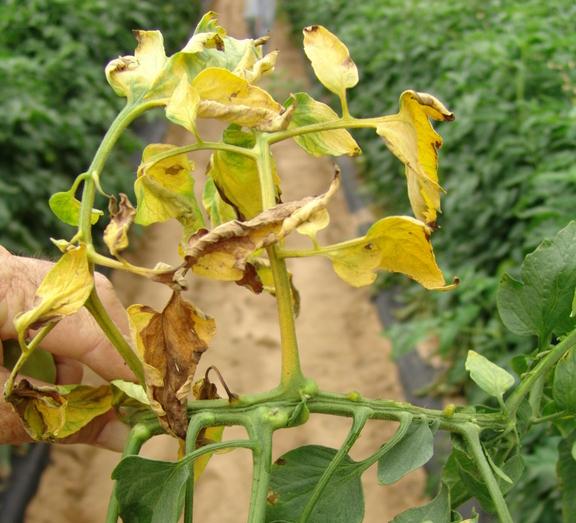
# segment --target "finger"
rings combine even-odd
[[[118,378],[133,380],[134,376],[113,346],[105,337],[98,325],[85,308],[77,313],[63,319],[42,342],[42,347],[56,355],[75,359],[87,365],[107,380]],[[19,313],[33,307],[36,289],[53,264],[45,261],[12,256],[4,249],[0,249],[0,301],[3,305],[0,311],[0,338],[5,339],[17,337],[12,319]],[[129,332],[127,314],[115,294],[111,282],[101,275],[95,275],[96,287],[104,305],[119,328],[126,336]]]
[[[56,370],[56,382],[61,385],[78,384],[82,382],[83,372],[83,365],[77,361],[70,358],[55,356]]]

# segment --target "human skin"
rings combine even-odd
[[[84,308],[77,313],[63,319],[42,342],[42,348],[54,354],[57,370],[57,384],[81,383],[84,365],[89,367],[106,380],[121,379],[134,381],[134,376],[120,356],[101,331],[96,322]],[[16,315],[31,308],[34,302],[36,289],[53,264],[42,260],[13,256],[0,245],[0,340],[14,339],[17,335],[12,321]],[[112,410],[96,419],[78,433],[61,441],[65,443],[86,443],[114,450],[121,451],[129,430],[127,426],[117,419]],[[30,441],[21,421],[10,404],[6,403],[2,397],[0,401],[0,444],[17,444]],[[127,314],[117,297],[111,283],[102,275],[96,273],[95,278],[97,291],[109,314],[124,334],[129,332]],[[0,342],[0,386],[3,390],[9,371],[3,367],[3,353]]]

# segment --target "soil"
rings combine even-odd
[[[326,260],[313,258],[294,261],[289,265],[301,295],[301,313],[297,321],[303,369],[306,375],[314,377],[322,389],[342,392],[355,391],[372,398],[403,399],[395,365],[390,361],[390,346],[382,334],[378,318],[370,299],[370,288],[356,289],[348,286],[337,277]],[[268,390],[276,385],[279,375],[279,342],[274,300],[266,295],[255,295],[235,285],[196,278],[190,281],[188,298],[216,319],[219,329],[213,344],[203,358],[198,375],[209,365],[217,365],[234,392],[244,393]],[[119,458],[118,454],[84,446],[54,446],[50,465],[44,474],[38,494],[27,512],[26,523],[101,523],[105,518],[106,507],[112,486],[110,475]],[[237,523],[246,520],[249,497],[251,462],[248,451],[237,451],[215,456],[197,486],[195,500],[195,521],[206,523]],[[333,161],[309,157],[292,140],[274,146],[285,201],[325,192],[334,173]],[[364,475],[366,508],[365,523],[387,522],[402,510],[423,502],[424,472],[416,471],[390,487],[377,486],[376,472],[373,468]],[[275,436],[275,458],[298,445],[312,444],[340,447],[350,425],[350,420],[316,415],[303,427],[278,432]],[[284,72],[278,81],[266,85],[280,101],[286,90],[305,86],[309,72],[301,51],[290,41],[286,25],[278,20],[270,47],[281,50],[277,69]],[[180,235],[179,224],[169,222],[148,228],[143,238],[133,243],[131,261],[152,267],[157,261],[177,262],[176,244]],[[161,310],[169,295],[168,289],[119,272],[112,278],[124,304],[143,303]],[[331,225],[320,238],[322,242],[341,241],[355,236],[359,220],[348,210],[343,194],[338,194],[330,205]],[[365,456],[377,449],[394,431],[394,423],[371,422],[351,452],[354,458]],[[219,0],[214,7],[220,15],[220,20],[233,36],[243,36],[242,2],[237,0]],[[144,447],[144,456],[159,459],[175,459],[177,445],[167,437],[157,437]],[[192,138],[180,128],[171,127],[166,138],[167,143],[188,144]],[[218,137],[223,126],[204,121],[199,133],[207,139]],[[203,178],[208,155],[193,156],[199,181]],[[225,438],[241,436],[241,429],[226,430]],[[305,245],[308,240],[297,239],[295,245]]]

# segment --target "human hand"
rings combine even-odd
[[[95,321],[84,308],[77,313],[63,319],[42,342],[42,348],[54,354],[57,371],[57,384],[81,383],[84,365],[89,367],[106,380],[119,379],[134,380],[134,376],[120,356],[104,335]],[[13,256],[0,245],[0,341],[17,337],[13,322],[15,315],[33,307],[36,289],[53,264],[46,261]],[[129,428],[117,419],[113,410],[95,419],[78,433],[61,441],[65,443],[87,443],[118,451],[122,450]],[[16,444],[31,441],[24,429],[21,420],[9,404],[0,398],[0,443]],[[110,282],[102,275],[96,273],[95,278],[98,293],[108,312],[123,333],[128,334],[128,322],[126,312],[118,299]],[[4,367],[0,366],[0,384],[2,388],[9,373]],[[3,356],[0,342],[0,365],[3,365]]]

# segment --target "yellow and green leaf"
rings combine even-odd
[[[442,144],[442,139],[432,126],[429,119],[441,121],[449,121],[454,119],[454,115],[438,100],[430,94],[408,90],[402,93],[400,100],[400,111],[395,115],[383,118],[376,131],[384,140],[389,149],[405,164],[405,171],[407,179],[409,197],[414,214],[420,220],[434,227],[436,222],[437,214],[441,210],[440,201],[441,188],[438,181],[438,150]]]
[[[73,189],[67,191],[54,193],[49,200],[49,206],[53,213],[63,222],[69,225],[78,226],[80,218],[81,203],[75,198],[75,190]],[[90,221],[93,226],[103,214],[102,210],[92,209]]]
[[[301,134],[294,137],[295,142],[311,155],[318,157],[327,155],[338,156],[344,155],[355,156],[361,154],[361,149],[351,135],[345,128],[325,131]],[[332,122],[338,120],[339,116],[326,104],[316,101],[306,93],[302,92],[291,96],[285,105],[289,107],[293,104],[295,108],[287,129],[296,128],[315,124]]]
[[[209,216],[212,226],[215,227],[222,224],[237,218],[234,208],[223,200],[218,190],[212,177],[208,177],[204,186],[202,201],[203,205]]]

